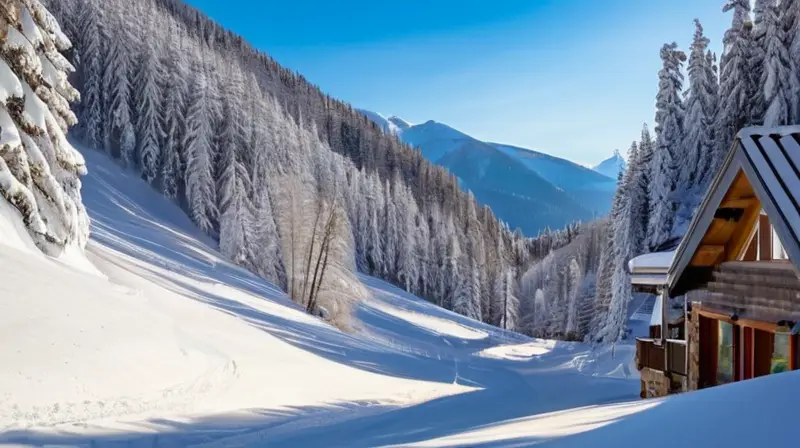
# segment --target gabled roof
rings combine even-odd
[[[726,157],[678,248],[668,275],[668,285],[671,292],[681,293],[681,279],[687,269],[710,272],[710,268],[723,261],[736,260],[746,248],[743,237],[752,235],[760,211],[763,207],[795,268],[800,272],[800,126],[785,126],[774,128],[755,127],[744,129],[738,134],[732,149]]]

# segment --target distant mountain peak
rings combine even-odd
[[[627,165],[626,161],[617,148],[615,150],[611,157],[601,162],[593,168],[597,172],[613,179],[617,179],[618,175],[626,169]]]
[[[395,116],[392,116],[387,119],[390,123],[394,124],[397,128],[401,130],[405,130],[413,126],[413,124],[399,117]]]

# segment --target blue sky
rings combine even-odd
[[[403,118],[415,124],[429,120],[443,122],[480,139],[528,147],[586,164],[596,163],[609,156],[616,147],[624,153],[632,140],[638,137],[643,122],[652,123],[661,44],[674,40],[687,50],[694,30],[693,18],[701,19],[715,51],[721,50],[720,39],[731,18],[721,12],[722,0],[413,0],[388,2],[349,0],[340,2],[328,0],[187,0],[225,26],[237,32],[285,66],[298,71],[327,92],[355,106]]]

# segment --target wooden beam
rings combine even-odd
[[[772,231],[769,217],[766,215],[761,215],[759,218],[759,228],[758,232],[759,244],[759,260],[764,261],[769,261],[773,259],[772,248]]]
[[[712,245],[704,244],[699,247],[694,256],[692,262],[692,266],[714,266],[719,264],[720,259],[726,252],[726,247],[723,245]]]
[[[747,209],[751,207],[755,203],[759,200],[755,197],[749,197],[747,198],[741,198],[729,199],[722,202],[719,208],[728,208]]]
[[[744,318],[740,318],[735,321],[731,319],[730,314],[721,313],[706,309],[707,308],[694,308],[693,311],[699,315],[728,323],[734,325],[738,325],[757,329],[769,332],[774,333],[778,325],[775,323],[753,320]]]
[[[736,230],[726,245],[726,261],[735,261],[742,258],[753,236],[753,231],[759,219],[761,207],[760,201],[756,201],[746,210],[742,218],[739,222]]]

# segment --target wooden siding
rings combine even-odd
[[[689,292],[689,300],[702,302],[704,307],[728,315],[736,314],[740,318],[773,323],[783,320],[800,320],[800,280],[792,264],[780,262],[731,262],[720,265],[714,272],[712,281],[707,285],[707,289]]]

